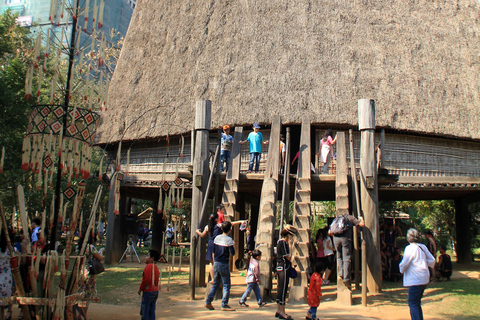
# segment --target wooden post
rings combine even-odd
[[[201,100],[196,102],[195,135],[195,148],[193,162],[193,175],[192,198],[191,229],[191,237],[192,241],[196,236],[196,232],[199,222],[204,196],[206,192],[207,181],[209,176],[208,159],[209,161],[209,133],[211,122],[211,101],[207,100]],[[191,288],[205,285],[205,263],[202,264],[201,241],[198,241],[198,245],[194,246],[190,259],[190,270],[195,270],[194,274],[190,273],[190,284]]]
[[[377,170],[375,152],[374,136],[375,126],[375,105],[374,100],[364,99],[359,99],[358,104],[359,128],[361,133],[360,182],[361,180],[361,206],[365,221],[365,226],[363,232],[364,239],[366,242],[367,264],[367,282],[369,292],[378,294],[381,290],[381,273],[382,273],[380,257],[380,242],[379,229],[378,206],[378,193]]]
[[[107,225],[107,234],[105,256],[105,264],[117,264],[125,249],[125,241],[123,241],[124,237],[121,226],[121,215],[114,214],[114,201],[116,185],[121,183],[121,181],[117,179],[117,174],[113,174],[111,178],[110,185],[109,203],[107,217],[108,224]]]
[[[456,248],[457,262],[464,264],[471,264],[472,258],[472,253],[470,248],[471,234],[470,230],[471,220],[471,215],[468,209],[468,204],[465,198],[461,198],[459,199],[455,199],[455,214],[456,236]],[[477,195],[476,195],[478,200],[478,193]]]
[[[353,131],[351,128],[349,131],[350,147],[350,178],[352,186],[351,190],[353,194],[352,205],[352,212],[355,217],[360,218],[360,203],[358,189],[358,184],[356,172],[354,150],[353,135]],[[358,227],[354,226],[353,230],[354,252],[354,259],[355,281],[355,290],[359,290],[360,280],[360,268],[359,245],[358,236],[359,232]]]

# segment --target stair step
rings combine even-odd
[[[295,215],[294,220],[294,226],[298,229],[306,229],[310,227],[310,220],[309,216],[305,215]]]
[[[301,216],[310,216],[311,210],[310,202],[296,202],[294,207],[295,213],[296,215]]]
[[[311,188],[311,180],[308,178],[297,178],[296,183],[296,189],[301,190],[310,190]]]

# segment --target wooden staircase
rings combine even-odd
[[[272,287],[272,265],[274,242],[274,232],[276,224],[275,218],[276,212],[276,204],[278,196],[278,181],[280,165],[280,161],[279,152],[281,124],[279,116],[275,116],[272,122],[271,133],[269,143],[269,148],[265,174],[261,193],[257,232],[256,248],[262,252],[262,258],[260,261],[260,278],[262,282],[261,290],[263,295],[271,293]]]
[[[297,265],[297,270],[299,274],[297,278],[293,280],[293,284],[290,289],[290,293],[289,297],[290,301],[299,301],[306,302],[308,293],[308,271],[310,266],[308,245],[310,241],[310,221],[311,209],[310,205],[311,197],[311,149],[310,144],[311,126],[310,121],[303,119],[301,129],[299,163],[295,187],[294,210],[294,218],[293,225],[298,229],[297,242],[294,248],[293,254],[294,258],[293,265]]]
[[[241,162],[241,156],[240,150],[241,150],[239,142],[241,140],[243,132],[243,127],[236,127],[234,134],[234,140],[231,152],[231,160],[229,168],[224,185],[224,189],[222,197],[222,202],[225,207],[226,211],[226,215],[231,221],[235,219],[236,206],[238,190],[239,182],[239,178]]]
[[[337,156],[336,185],[336,215],[338,216],[350,213],[349,212],[349,204],[348,181],[348,168],[346,154],[346,141],[344,132],[337,132],[337,140],[336,144]],[[337,298],[341,304],[351,306],[352,304],[352,293],[350,289],[346,287],[341,279],[337,275]]]

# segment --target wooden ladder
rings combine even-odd
[[[294,210],[294,216],[293,225],[297,228],[298,232],[293,254],[295,258],[292,262],[293,265],[297,265],[298,277],[294,280],[291,288],[289,297],[291,301],[299,301],[306,302],[308,294],[308,272],[310,263],[309,258],[309,251],[308,247],[310,240],[310,221],[311,209],[310,205],[311,199],[311,148],[310,144],[311,128],[310,120],[303,119],[301,127],[299,162],[295,187]]]
[[[279,116],[275,116],[272,123],[271,132],[269,143],[268,155],[262,188],[260,202],[257,232],[256,248],[262,252],[262,258],[260,261],[260,278],[262,282],[261,290],[263,295],[271,293],[272,287],[272,265],[274,242],[274,232],[276,225],[275,217],[276,213],[276,204],[278,196],[278,181],[280,165],[280,159],[279,152],[280,142],[281,122]]]
[[[336,195],[336,215],[339,216],[344,215],[349,213],[349,203],[348,180],[348,167],[346,155],[346,143],[345,132],[337,132],[337,140],[336,144],[337,156],[336,181],[335,185]],[[352,293],[350,289],[345,286],[342,280],[338,276],[338,271],[337,274],[337,298],[341,304],[351,306],[352,304]]]
[[[224,186],[224,189],[222,197],[222,203],[225,207],[227,217],[231,220],[235,219],[236,206],[238,191],[240,170],[241,164],[241,149],[239,143],[242,137],[243,131],[243,127],[236,127],[234,134],[234,140],[231,152],[231,162],[227,174]]]

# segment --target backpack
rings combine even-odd
[[[333,221],[330,226],[330,231],[332,235],[338,235],[342,234],[346,231],[347,231],[350,226],[350,223],[348,219],[347,214],[341,216],[337,216]]]

